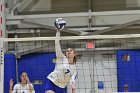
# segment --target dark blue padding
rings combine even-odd
[[[34,84],[34,86],[36,93],[45,93],[45,88],[47,80],[48,80],[47,77],[54,69],[55,67],[55,63],[52,62],[52,60],[56,57],[55,53],[31,53],[33,54],[28,54],[20,57],[22,58],[18,59],[18,69],[19,75],[17,76],[20,76],[20,74],[22,71],[26,71],[27,72],[31,82],[34,80],[42,80],[43,82],[43,84]]]
[[[118,87],[118,92],[123,92],[124,90],[123,86],[126,84],[127,84],[129,88],[129,92],[140,92],[140,50],[136,49],[138,50],[130,49],[126,49],[128,50],[117,50],[117,71]],[[122,60],[122,55],[125,54],[129,54],[130,56],[130,61],[128,62]]]
[[[5,54],[4,57],[4,93],[9,93],[9,80],[12,78],[14,82],[15,85],[16,81],[16,58],[14,54]]]

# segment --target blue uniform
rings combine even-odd
[[[56,93],[66,93],[66,88],[61,88],[56,85],[50,80],[48,80],[46,86],[46,91],[51,90],[55,92]]]

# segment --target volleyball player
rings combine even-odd
[[[33,86],[30,82],[30,81],[26,72],[22,72],[20,76],[20,83],[19,84],[15,84],[13,89],[13,81],[11,78],[10,83],[10,88],[9,93],[35,93]]]
[[[75,50],[71,48],[66,49],[65,53],[63,55],[61,48],[59,40],[60,41],[59,37],[60,39],[60,30],[57,30],[56,35],[57,39],[55,41],[55,45],[56,59],[56,63],[54,71],[50,73],[47,77],[49,80],[46,85],[46,89],[45,93],[64,93],[66,87],[69,81],[71,86],[72,92],[73,93],[75,93],[75,81],[77,73],[76,68],[76,60],[77,62],[76,54]]]

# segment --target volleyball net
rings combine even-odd
[[[60,37],[60,42],[62,50],[63,51],[68,48],[74,48],[77,53],[77,60],[76,65],[78,74],[76,80],[76,93],[102,93],[121,92],[125,91],[136,92],[140,92],[140,73],[139,75],[140,69],[140,35],[130,34],[132,35],[104,35],[82,36],[76,36]],[[9,89],[9,82],[11,77],[16,85],[20,80],[20,75],[22,71],[26,71],[31,82],[34,86],[36,93],[44,93],[45,89],[45,86],[47,82],[47,75],[52,72],[55,66],[56,57],[55,52],[55,42],[56,37],[36,37],[32,38],[1,38],[0,45],[1,51],[0,82],[3,93],[8,93]],[[71,93],[71,88],[69,84],[66,89],[67,93]]]

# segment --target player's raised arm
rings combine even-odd
[[[10,83],[9,93],[12,93],[13,84],[13,80],[11,78],[9,83]]]
[[[55,47],[56,56],[57,60],[62,60],[63,56],[64,58],[64,53],[63,55],[60,44],[60,30],[57,30],[56,34]]]
[[[56,34],[55,47],[56,56],[57,60],[55,61],[59,62],[62,62],[62,59],[64,56],[61,49],[60,42],[60,32],[64,27],[66,24],[66,22],[61,18],[57,18],[54,23],[55,27],[57,30],[56,29]]]

